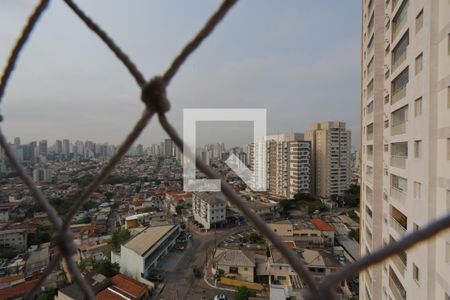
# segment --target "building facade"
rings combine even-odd
[[[223,222],[226,220],[226,201],[222,198],[220,193],[194,192],[192,198],[192,209],[194,220],[199,223],[202,224],[205,229],[211,229],[215,224]]]
[[[349,188],[351,175],[351,132],[346,129],[346,123],[336,121],[334,122],[328,122],[318,123],[311,125],[310,129],[305,135],[305,139],[311,142],[312,180],[312,188],[313,194],[321,198],[329,198],[335,195],[341,195]]]
[[[165,225],[163,226],[151,226],[140,232],[125,244],[121,246],[120,253],[111,252],[111,262],[119,264],[121,273],[141,282],[148,284],[149,282],[146,278],[158,264],[161,258],[168,254],[170,247],[174,246],[181,231],[179,225]]]
[[[23,251],[27,249],[27,233],[26,229],[6,229],[8,230],[4,230],[0,231],[0,249],[14,249],[19,251]]]
[[[253,169],[263,170],[265,173],[266,187],[269,192],[275,195],[282,196],[291,199],[299,192],[308,194],[312,191],[310,186],[311,178],[311,143],[304,140],[304,135],[300,133],[286,133],[268,136],[264,140],[257,142],[248,152],[253,154],[253,158],[249,161],[254,164],[258,163],[262,159],[253,159],[256,157],[254,153],[257,152],[261,155],[265,155],[266,161],[266,167],[264,168],[253,166]],[[261,154],[260,149],[265,145],[266,149],[266,153]]]
[[[367,255],[375,249],[397,241],[406,234],[414,231],[447,212],[450,208],[450,2],[446,0],[362,0],[361,84],[361,247],[361,255]],[[392,257],[382,264],[370,268],[360,274],[360,299],[450,299],[450,234],[444,234],[421,245]]]

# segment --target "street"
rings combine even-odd
[[[172,252],[163,258],[157,269],[163,271],[165,278],[165,285],[160,293],[155,295],[154,299],[161,300],[201,299],[213,299],[216,294],[225,294],[230,299],[234,299],[234,292],[213,288],[206,284],[203,278],[195,278],[193,272],[193,268],[197,266],[203,269],[207,260],[209,260],[214,248],[214,230],[207,233],[199,233],[193,232],[193,238],[188,243],[187,249],[182,252]],[[232,229],[218,231],[216,235],[221,237],[220,241],[229,234],[236,231],[236,227]],[[218,244],[219,238],[216,239]]]

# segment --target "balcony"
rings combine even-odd
[[[407,229],[402,225],[395,219],[392,216],[391,218],[391,224],[390,224],[392,228],[396,231],[399,236],[403,236],[407,233]]]
[[[406,121],[404,122],[402,122],[395,125],[391,126],[391,135],[397,135],[406,133]]]
[[[389,284],[389,286],[396,300],[406,300],[406,292],[401,283],[395,274],[394,274],[392,269],[390,269]]]
[[[393,72],[406,60],[407,56],[407,51],[405,50],[404,52],[397,57],[396,58],[392,63],[391,72]]]
[[[367,160],[372,162],[373,160],[373,153],[367,153]]]
[[[407,157],[405,156],[392,155],[391,158],[390,164],[391,166],[403,169],[407,168],[406,167],[406,161]]]
[[[401,259],[400,255],[393,255],[391,258],[392,261],[399,271],[403,277],[404,277],[406,269],[406,264],[402,258]]]
[[[396,92],[396,93],[392,95],[391,99],[391,103],[392,105],[402,99],[406,96],[406,86],[404,87]]]
[[[404,192],[394,187],[391,187],[390,190],[390,196],[395,199],[401,201],[399,202],[405,203],[406,195]]]

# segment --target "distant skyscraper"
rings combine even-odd
[[[172,140],[170,139],[165,139],[164,142],[164,157],[173,157],[175,156],[174,149],[174,145]]]
[[[38,149],[39,155],[45,156],[43,157],[47,156],[48,152],[48,149],[47,140],[43,140],[39,141],[39,147]]]
[[[311,142],[312,150],[312,182],[313,194],[322,198],[329,198],[334,195],[341,195],[349,188],[351,173],[351,132],[347,130],[344,122],[324,122],[311,125],[310,129],[305,135],[305,139]]]
[[[141,156],[144,154],[144,148],[142,144],[138,144],[136,148],[136,155]]]
[[[243,152],[246,154],[247,164],[251,170],[252,168],[253,170],[254,162],[254,143],[250,143],[252,144],[247,144],[243,146]]]
[[[20,137],[15,137],[14,140],[14,145],[19,146],[21,145],[21,141]]]
[[[362,255],[366,255],[385,245],[398,241],[406,234],[411,233],[440,216],[450,211],[450,2],[446,0],[363,0],[362,5],[361,82],[361,236],[360,241]],[[427,242],[392,256],[387,260],[360,273],[360,299],[415,299],[450,300],[450,236],[447,232]]]
[[[55,145],[55,153],[57,154],[61,154],[63,150],[63,144],[61,140],[56,140]]]
[[[62,143],[62,154],[66,156],[68,156],[70,153],[70,141],[68,139],[64,139]]]

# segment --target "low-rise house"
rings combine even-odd
[[[276,248],[272,247],[270,249],[270,255],[263,260],[259,260],[257,264],[256,274],[260,281],[272,284],[280,284],[288,287],[299,288],[301,287],[301,283],[299,278],[296,273],[292,268],[288,261],[282,256]]]
[[[27,249],[27,233],[26,229],[8,229],[0,231],[0,249],[13,249],[19,251],[23,251]]]
[[[168,253],[169,249],[170,248],[175,245],[177,239],[181,232],[179,225],[165,225],[161,226],[148,227],[140,232],[125,244],[121,245],[120,254],[115,252],[111,252],[111,262],[119,264],[121,273],[146,284],[151,283],[146,279],[153,268],[157,266],[159,260]]]
[[[58,290],[56,297],[55,295],[55,300],[85,300],[84,294],[77,284],[75,283],[68,286]],[[110,280],[106,277],[100,274],[93,272],[85,275],[84,278],[88,284],[92,289],[95,295],[96,294],[104,289],[110,285]],[[115,298],[110,298],[113,299]]]
[[[336,270],[342,266],[340,264],[332,254],[324,250],[318,250],[302,249],[301,254],[302,259],[305,265],[311,273],[313,277],[319,280],[328,275]]]
[[[253,252],[249,252],[241,250],[225,249],[218,249],[215,255],[213,265],[214,271],[222,276],[250,282],[254,282],[255,266],[256,268],[255,259],[255,255]]]
[[[91,259],[95,262],[101,261],[108,258],[107,253],[110,250],[111,246],[107,243],[103,242],[105,243],[93,244],[94,245],[88,244],[82,244],[78,249],[78,253],[77,257],[78,261],[85,259]]]
[[[271,229],[281,237],[286,239],[293,240],[298,243],[303,243],[321,246],[330,246],[334,245],[334,233],[335,229],[331,225],[324,221],[316,218],[311,220],[305,219],[283,220],[278,222],[267,224]]]
[[[193,194],[192,203],[192,208],[194,219],[198,223],[202,224],[205,229],[211,229],[212,226],[216,226],[226,220],[226,202],[223,197],[224,194],[218,193],[197,192]]]
[[[110,285],[98,293],[96,295],[96,299],[101,300],[144,300],[149,298],[149,291],[148,286],[138,281],[119,273],[111,278],[111,285]]]
[[[334,244],[334,236],[335,228],[328,223],[319,218],[315,218],[311,220],[311,222],[316,228],[316,229],[320,231],[320,234],[323,239],[324,244],[328,246],[333,246]]]

